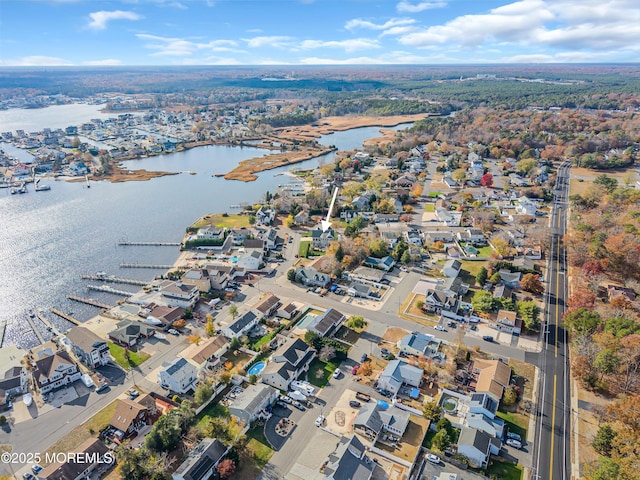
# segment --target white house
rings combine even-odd
[[[34,378],[41,393],[47,393],[60,387],[68,385],[81,378],[81,373],[77,366],[66,351],[59,351],[52,354],[50,350],[40,351],[41,357],[35,363],[35,368],[33,372]]]
[[[520,335],[521,331],[522,321],[521,319],[517,318],[517,314],[515,311],[511,311],[500,309],[497,314],[495,322],[490,322],[490,326],[495,329],[501,331],[517,335]]]
[[[405,233],[405,237],[406,239],[408,244],[416,246],[422,246],[423,244],[423,239],[418,230],[410,230]]]
[[[486,467],[490,456],[492,453],[496,455],[500,452],[501,441],[482,431],[472,428],[462,428],[458,441],[457,452],[467,457],[470,461],[471,466],[477,468],[482,468]]]
[[[194,307],[199,298],[199,290],[197,286],[186,284],[181,281],[177,281],[165,280],[159,284],[159,289],[164,300],[171,306],[178,306],[185,309]]]
[[[315,351],[300,339],[295,339],[277,336],[276,340],[281,343],[277,350],[273,354],[270,360],[262,373],[262,382],[272,386],[280,390],[287,391],[291,382],[298,379],[300,375],[308,370],[309,365],[315,356]]]
[[[216,439],[210,438],[204,438],[199,444],[190,451],[187,457],[172,475],[172,480],[207,480],[217,475],[216,467],[229,451],[231,447],[226,446]]]
[[[462,265],[460,261],[454,259],[450,259],[442,266],[442,271],[445,276],[449,278],[454,278],[458,276],[461,269]]]
[[[535,215],[537,210],[536,204],[531,200],[527,197],[523,196],[518,199],[518,202],[515,208],[517,213],[525,215]]]
[[[257,419],[260,412],[275,401],[279,394],[278,390],[266,384],[251,385],[240,393],[229,406],[229,413],[234,416],[247,425],[251,424],[255,420]]]
[[[331,277],[328,275],[319,271],[312,267],[307,267],[299,266],[295,272],[295,277],[296,281],[308,286],[315,286],[326,287],[331,281]]]
[[[275,210],[270,208],[266,208],[261,206],[259,210],[256,213],[256,224],[259,225],[271,225],[271,224],[275,218]]]
[[[4,371],[4,376],[0,381],[0,405],[4,405],[11,396],[22,394],[28,392],[29,378],[28,374],[21,361],[24,358],[25,352],[16,346],[7,346],[0,349],[0,365],[2,365],[0,372]]]
[[[257,250],[252,250],[251,252],[247,252],[239,256],[237,264],[238,268],[243,268],[246,270],[259,270],[263,260],[263,255],[261,251]]]
[[[111,361],[111,358],[107,342],[85,327],[77,326],[71,329],[67,332],[66,336],[70,343],[73,352],[80,361],[91,368],[94,368],[98,366],[105,365]]]
[[[251,330],[254,326],[258,324],[258,317],[252,311],[248,311],[238,318],[234,320],[226,327],[221,331],[225,336],[232,339],[239,337],[245,334]]]
[[[440,340],[436,339],[433,335],[417,332],[413,332],[406,335],[396,343],[400,351],[410,355],[414,355],[418,356],[422,355],[429,356],[437,352],[440,344]]]
[[[162,368],[158,373],[159,384],[165,388],[167,388],[176,393],[183,394],[191,390],[195,390],[197,378],[197,372],[196,367],[183,358],[176,358],[173,360],[162,364]]]
[[[403,385],[407,385],[413,387],[419,387],[421,383],[424,371],[417,367],[408,364],[400,360],[396,359],[389,362],[387,366],[378,379],[378,387],[388,391],[395,395],[398,393]]]
[[[311,231],[312,245],[313,249],[324,250],[329,246],[331,242],[335,240],[335,235],[333,229],[328,229],[324,231],[320,229],[316,229]]]
[[[372,439],[377,437],[383,430],[401,439],[408,425],[410,419],[410,415],[408,411],[402,410],[395,406],[385,409],[375,402],[370,402],[363,404],[353,423],[354,429],[359,432]]]

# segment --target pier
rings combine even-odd
[[[77,302],[89,305],[96,307],[105,309],[109,309],[113,307],[113,306],[94,300],[95,299],[80,297],[75,295],[67,294],[66,298]]]
[[[88,285],[87,288],[93,291],[98,291],[128,297],[134,294],[127,291],[115,289],[109,286],[105,285],[102,286],[98,285]],[[107,306],[106,308],[112,308]]]
[[[142,280],[130,279],[112,276],[104,277],[106,276],[98,275],[81,274],[80,279],[99,281],[110,283],[116,283],[133,285],[140,286],[146,286],[149,282]]]
[[[67,314],[55,308],[51,308],[51,312],[68,321],[76,325],[80,325],[80,322],[76,319],[70,315]]]
[[[182,244],[179,242],[133,242],[124,240],[122,241],[118,241],[117,245],[120,246],[179,246]]]
[[[160,269],[166,270],[170,269],[174,269],[174,265],[150,264],[128,263],[121,263],[119,268],[137,268]]]
[[[42,335],[39,330],[38,330],[32,317],[30,313],[28,316],[27,314],[27,320],[31,328],[41,344],[43,344],[45,341]]]
[[[41,322],[47,326],[48,330],[54,333],[55,335],[59,336],[62,334],[57,329],[43,314],[41,310],[42,309],[37,309],[36,312],[37,317],[39,318]]]

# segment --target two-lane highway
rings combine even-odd
[[[550,238],[551,242],[547,273],[547,284],[543,349],[538,358],[538,365],[541,371],[537,411],[536,435],[532,479],[567,480],[571,478],[570,463],[570,385],[567,334],[562,325],[562,318],[566,308],[567,286],[566,251],[563,245],[563,237],[566,233],[568,188],[570,164],[566,162],[559,167],[554,195],[553,213],[550,220]]]

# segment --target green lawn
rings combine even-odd
[[[312,384],[316,386],[321,388],[325,386],[328,381],[330,377],[337,367],[337,365],[331,362],[325,362],[317,358],[312,361],[309,367],[309,370],[307,374],[308,381]]]
[[[482,258],[486,258],[491,256],[493,252],[493,249],[489,246],[483,246],[485,247],[477,248],[479,252],[477,256]]]
[[[426,204],[425,203],[424,210],[426,212],[434,212],[435,210],[435,205],[430,203]]]
[[[422,446],[428,449],[431,449],[432,445],[432,441],[437,432],[433,430],[429,429],[426,434],[422,444]]]
[[[204,217],[192,225],[193,228],[198,228],[209,225],[214,225],[220,228],[233,228],[250,227],[249,215],[229,214],[223,217],[223,214],[209,214]]]
[[[247,448],[251,450],[253,458],[260,468],[266,465],[271,457],[275,452],[270,446],[264,434],[264,430],[263,426],[256,426],[247,432],[247,437],[250,439],[247,444]]]
[[[475,277],[482,267],[486,265],[484,261],[479,261],[461,260],[462,269],[467,271],[471,276]]]
[[[525,416],[520,414],[508,412],[498,411],[497,416],[505,421],[509,431],[516,433],[526,440],[526,436],[528,425],[528,418]]]
[[[258,340],[253,346],[253,350],[258,351],[260,351],[260,347],[265,344],[269,343],[275,336],[277,334],[277,330],[274,329],[273,331],[265,335]]]
[[[490,467],[487,468],[487,473],[491,479],[492,478],[503,480],[521,480],[522,478],[523,470],[521,466],[510,463],[493,460],[493,462]]]
[[[307,258],[309,254],[309,252],[311,248],[311,242],[305,241],[301,241],[299,244],[299,251],[298,253],[301,258]]]
[[[118,345],[112,342],[108,342],[110,353],[117,364],[126,370],[129,370],[138,366],[148,359],[150,355],[143,352],[137,352],[130,350],[128,352],[128,360],[125,355],[125,348]]]
[[[428,193],[428,196],[431,198],[437,198],[440,194],[441,196],[442,192],[436,191],[432,191]]]

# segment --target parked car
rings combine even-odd
[[[437,455],[433,454],[428,454],[426,457],[428,461],[434,464],[440,464],[441,460]]]
[[[484,335],[486,336],[482,336],[482,339],[488,342],[492,342],[494,341],[494,337],[492,336]]]
[[[139,396],[141,394],[136,389],[130,388],[127,393],[128,393],[134,398]]]
[[[285,395],[283,395],[278,399],[288,404],[290,404],[292,403],[292,399],[289,397]]]
[[[172,328],[168,330],[168,333],[174,335],[174,336],[178,336],[179,334],[179,332],[175,329]]]
[[[509,438],[506,440],[506,444],[513,447],[518,449],[522,448],[522,444],[520,441],[513,439]]]
[[[25,472],[23,475],[23,478],[26,480],[35,480],[38,478],[34,476],[34,475],[29,472]]]
[[[357,365],[355,366],[351,369],[351,374],[356,375],[357,373],[358,367]]]
[[[317,417],[315,421],[315,425],[318,427],[322,426],[324,424],[325,418],[323,415],[321,415]]]
[[[338,367],[336,370],[335,369],[332,375],[332,378],[337,379],[340,377],[341,371]]]
[[[297,401],[293,401],[292,404],[294,407],[301,411],[306,411],[306,409],[301,403]]]
[[[384,348],[382,348],[381,351],[381,355],[384,357],[388,356],[390,353],[388,349]]]
[[[32,472],[36,475],[42,471],[45,468],[38,464],[35,464],[31,466],[31,468]]]
[[[446,330],[443,326],[439,325],[437,325],[433,328],[436,330],[446,332]]]
[[[511,439],[515,440],[519,442],[522,440],[520,435],[513,432],[508,432],[507,435],[507,439]]]
[[[100,393],[109,389],[110,388],[108,384],[100,384],[95,390],[96,393]]]
[[[353,400],[352,400],[350,401],[349,402],[349,406],[353,408],[359,408],[361,405],[361,403],[357,401]]]
[[[363,363],[368,360],[368,357],[366,353],[363,353],[360,359],[360,363]]]
[[[471,324],[470,329],[473,331],[477,331],[478,328],[477,327],[475,324]]]

